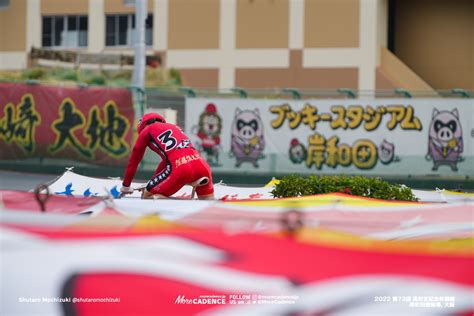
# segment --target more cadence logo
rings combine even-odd
[[[187,298],[183,295],[178,295],[178,296],[175,301],[175,304],[183,304],[204,305],[222,305],[226,304],[226,299],[225,295],[202,295],[198,298]]]

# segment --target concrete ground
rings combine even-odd
[[[59,174],[56,175],[52,174],[41,174],[25,173],[12,171],[8,171],[0,170],[0,189],[7,190],[16,190],[25,191],[34,190],[34,188],[40,184],[48,183],[61,175]]]

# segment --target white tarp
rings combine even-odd
[[[116,198],[118,197],[121,185],[121,180],[117,178],[113,179],[103,179],[84,176],[74,173],[73,171],[67,170],[64,174],[48,186],[50,194],[78,196],[105,196],[109,195]],[[215,195],[216,199],[229,200],[256,199],[254,200],[265,199],[273,199],[271,192],[274,186],[250,187],[239,187],[216,183],[215,186]],[[413,190],[414,195],[419,198],[421,202],[438,202],[442,203],[447,202],[465,201],[474,200],[474,194],[466,194],[440,190],[435,191]],[[186,186],[179,191],[172,197],[187,198],[191,196],[192,189],[190,186]],[[139,198],[141,193],[136,191],[131,195],[125,196],[125,199],[132,199]],[[134,182],[131,187],[141,187],[143,183]]]
[[[80,175],[68,170],[60,177],[48,186],[50,193],[53,194],[79,196],[105,196],[110,195],[116,198],[119,196],[122,181],[118,178],[107,179],[95,178]],[[216,199],[230,200],[245,199],[269,199],[273,198],[270,192],[272,188],[268,187],[235,187],[217,183],[214,186]],[[186,186],[173,195],[173,197],[182,198],[191,198],[192,187]],[[136,190],[132,195],[125,196],[125,198],[139,198],[142,194]],[[131,187],[137,188],[143,186],[144,183],[133,182]]]
[[[434,254],[425,250],[418,254],[402,250],[395,252],[306,243],[260,235],[227,235],[219,233],[198,233],[187,236],[169,233],[140,236],[121,235],[105,237],[60,235],[50,232],[50,237],[15,229],[0,227],[0,242],[3,246],[0,291],[0,314],[5,315],[112,315],[175,315],[179,314],[240,315],[323,314],[331,311],[346,315],[382,315],[435,314],[440,315],[461,314],[474,308],[472,297],[471,257]],[[206,295],[225,297],[227,302],[221,305],[201,304],[176,305],[178,296],[193,298]],[[229,300],[241,293],[251,294],[255,301],[242,304],[233,304]],[[256,301],[256,297],[264,299],[268,298],[269,302]],[[96,299],[87,303],[79,299]]]

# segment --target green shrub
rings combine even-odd
[[[388,200],[417,201],[411,189],[405,186],[396,184],[391,184],[379,178],[373,178],[358,176],[315,176],[313,175],[306,177],[295,175],[284,176],[271,192],[273,196],[278,198],[287,197],[304,196],[308,195],[329,193],[340,192],[365,197]]]
[[[71,69],[64,69],[62,70],[57,72],[57,76],[56,74],[57,79],[64,81],[78,81],[78,74],[77,70]]]
[[[23,72],[22,77],[23,79],[32,80],[36,80],[45,79],[47,75],[47,71],[46,69],[37,67],[38,68],[33,68],[27,69]]]
[[[25,79],[22,71],[12,70],[14,71],[8,70],[3,70],[5,71],[0,71],[0,81],[15,81]]]
[[[114,87],[126,87],[130,86],[130,81],[126,79],[122,78],[118,78],[120,79],[113,79],[107,80],[107,86]]]
[[[180,70],[174,69],[176,68],[171,68],[169,71],[170,83],[174,85],[181,85],[182,83],[181,75],[179,71]]]
[[[155,68],[147,67],[145,72],[146,84],[147,86],[154,87],[162,86],[166,83],[166,79],[167,80],[165,76],[162,68]]]
[[[117,79],[126,80],[130,81],[132,78],[132,71],[130,70],[118,70],[120,71],[110,72],[111,73],[107,75],[107,78]]]
[[[105,80],[104,76],[100,75],[94,75],[92,76],[86,80],[84,81],[88,84],[93,85],[104,85],[106,84],[106,80]]]

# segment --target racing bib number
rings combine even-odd
[[[157,138],[164,147],[165,151],[168,151],[172,149],[176,146],[177,142],[176,137],[175,139],[172,135],[172,131],[169,129],[160,134]]]

